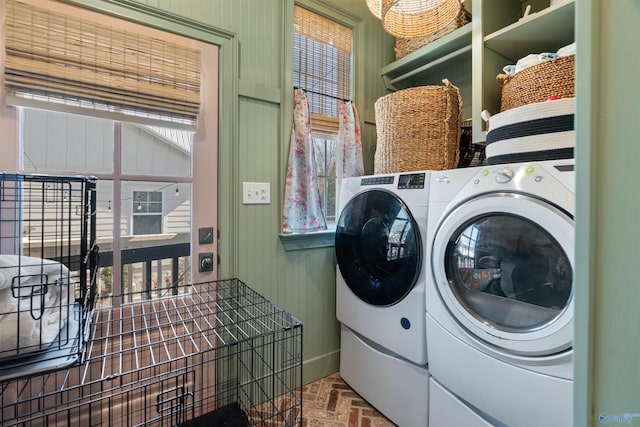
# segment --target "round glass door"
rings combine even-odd
[[[434,241],[434,256],[432,260],[439,291],[448,309],[459,322],[474,335],[496,346],[521,354],[552,354],[570,347],[572,342],[573,302],[573,221],[565,212],[533,198],[511,195],[487,196],[465,203],[452,212],[443,222]]]
[[[385,306],[397,303],[409,293],[415,284],[420,273],[422,257],[421,243],[418,228],[406,205],[395,194],[382,190],[370,190],[357,195],[347,203],[340,216],[336,229],[335,246],[338,267],[348,287],[362,300],[372,305]]]
[[[459,302],[470,312],[475,314],[479,319],[505,331],[517,332],[528,331],[542,327],[557,317],[563,312],[572,294],[572,273],[571,264],[562,247],[545,229],[526,218],[505,214],[494,214],[474,218],[452,235],[446,250],[445,265],[451,288]]]

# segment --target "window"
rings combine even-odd
[[[210,95],[217,82],[217,47],[56,2],[42,1],[36,5],[7,0],[7,31],[4,87],[8,94],[7,102],[17,107],[21,156],[18,171],[70,175],[92,175],[97,177],[97,233],[100,250],[99,305],[115,304],[170,295],[191,281],[190,238],[194,226],[192,222],[192,185],[196,163],[192,154],[195,138],[202,138],[207,131],[206,111],[217,115],[217,108],[199,108],[199,101],[216,98],[199,94],[202,54],[215,66],[202,72],[207,81]],[[139,54],[130,66],[113,67],[112,79],[119,89],[117,74],[129,83],[137,80],[149,90],[129,89],[151,96],[159,96],[165,101],[137,100],[133,93],[110,103],[99,96],[110,90],[88,90],[93,79],[70,72],[70,77],[60,80],[56,70],[41,74],[43,81],[20,85],[18,76],[25,72],[21,67],[21,54],[34,61],[54,52],[61,56],[75,57],[74,44],[60,41],[81,37],[89,40],[92,32],[111,31],[112,37],[95,34],[100,43],[85,45],[122,53],[130,59]],[[32,43],[30,39],[55,43],[60,49],[47,49],[41,56],[33,50],[47,43]],[[218,140],[214,137],[199,145],[200,153],[213,151]],[[167,50],[154,48],[156,42],[176,48]],[[95,70],[101,69],[85,63],[76,69]],[[83,33],[79,36],[69,27],[79,24]],[[16,35],[33,33],[40,37],[21,39]],[[151,57],[141,58],[147,46],[151,46]],[[173,70],[159,65],[158,60],[173,64]],[[197,120],[204,130],[202,134],[195,132]],[[71,91],[80,86],[85,87],[81,95]],[[171,76],[177,79],[169,91]],[[64,66],[65,60],[60,59],[56,66]],[[47,69],[33,64],[27,68]],[[97,55],[97,61],[110,55]],[[84,61],[92,55],[80,55]],[[201,179],[210,175],[200,172]],[[170,100],[178,100],[176,107]],[[152,63],[146,70],[141,67]]]
[[[337,211],[336,200],[337,181],[336,170],[337,157],[336,153],[337,147],[337,134],[329,132],[312,131],[312,136],[315,155],[315,161],[317,169],[318,182],[325,220],[329,223],[336,222]]]
[[[161,234],[162,230],[162,192],[154,191],[155,192],[139,191],[133,191],[133,199],[132,208],[133,216],[133,235],[156,234]]]
[[[92,175],[97,177],[97,234],[100,251],[100,270],[98,276],[99,305],[108,305],[112,303],[110,296],[124,295],[123,303],[169,295],[190,281],[191,185],[192,140],[193,132],[148,126],[74,114],[20,107],[20,136],[24,161],[23,172],[40,173]],[[117,253],[121,261],[117,269],[113,265]]]
[[[294,86],[305,90],[309,102],[309,106],[317,172],[323,211],[327,222],[335,222],[337,213],[336,197],[338,184],[337,177],[338,105],[341,100],[351,99],[352,30],[348,27],[300,6],[295,6],[294,17],[293,82]]]

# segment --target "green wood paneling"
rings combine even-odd
[[[633,87],[640,61],[635,53],[640,35],[640,5],[636,2],[587,0],[576,2],[577,25],[576,92],[578,99],[576,110],[577,173],[576,220],[576,325],[576,425],[638,425],[640,374],[637,368],[640,349],[640,315],[637,307],[640,296],[635,255],[637,248],[640,189],[633,176],[640,151],[637,118],[640,111],[640,97]]]
[[[302,320],[304,328],[305,383],[338,370],[339,330],[335,315],[335,255],[332,247],[285,252],[279,238],[284,169],[289,145],[290,120],[286,115],[291,113],[287,89],[280,87],[290,79],[291,71],[286,67],[290,34],[286,34],[283,28],[292,28],[283,21],[290,15],[286,8],[292,8],[293,0],[123,0],[145,5],[217,28],[234,35],[239,47],[236,80],[239,96],[237,107],[238,128],[227,132],[230,138],[220,138],[220,227],[223,234],[220,255],[224,259],[220,277],[235,276]],[[383,31],[380,22],[371,15],[363,0],[303,0],[317,4],[318,9],[338,7],[358,22],[359,40],[355,60],[361,64],[356,75],[355,97],[363,128],[364,157],[367,173],[373,172],[373,156],[375,149],[374,101],[386,93],[380,73],[381,67],[393,60],[393,39]],[[243,181],[271,183],[271,205],[242,205],[240,189]],[[230,121],[221,120],[220,127],[233,126]]]
[[[636,247],[637,212],[638,187],[629,175],[635,169],[637,125],[633,119],[640,109],[632,84],[638,65],[633,44],[638,38],[640,9],[637,2],[584,0],[576,2],[578,57],[576,82],[578,97],[582,99],[577,108],[577,277],[579,290],[588,287],[588,293],[578,293],[576,323],[593,327],[578,330],[576,384],[578,401],[576,425],[596,425],[599,412],[638,413],[637,396],[638,311],[635,306],[640,297],[631,255]],[[259,98],[239,106],[238,129],[227,130],[235,111],[222,110],[221,131],[225,132],[221,148],[221,227],[235,228],[222,243],[222,255],[235,259],[223,261],[225,273],[235,274],[304,321],[305,359],[310,367],[304,374],[308,381],[337,369],[337,324],[333,315],[335,267],[331,248],[284,252],[277,236],[280,209],[276,186],[282,186],[282,161],[267,155],[258,166],[254,154],[286,147],[288,130],[283,128],[285,106],[278,106],[278,94],[283,77],[284,34],[276,30],[292,0],[148,0],[139,2],[234,34],[240,47],[232,82],[242,87],[243,96]],[[364,48],[356,54],[365,65],[356,93],[363,129],[366,170],[371,173],[375,148],[374,101],[385,92],[379,72],[381,67],[393,61],[393,39],[384,33],[378,21],[370,15],[363,0],[322,0],[323,4],[342,8],[362,18],[365,26]],[[272,182],[272,205],[242,207],[239,201],[239,183],[244,180]],[[278,128],[265,125],[271,119],[280,124]],[[242,129],[253,126],[264,131]]]

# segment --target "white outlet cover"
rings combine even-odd
[[[243,204],[270,204],[270,183],[258,182],[243,182]]]

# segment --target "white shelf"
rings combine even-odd
[[[575,39],[574,31],[575,25],[574,18],[575,0],[565,0],[560,3],[532,14],[506,27],[492,33],[484,37],[485,47],[515,62],[520,58],[530,53],[555,52],[562,46],[572,43]]]
[[[417,85],[416,82],[425,81],[429,82],[436,81],[440,82],[447,75],[438,73],[443,69],[462,60],[471,58],[471,25],[470,23],[408,54],[402,58],[384,67],[381,72],[387,89],[396,90]]]

